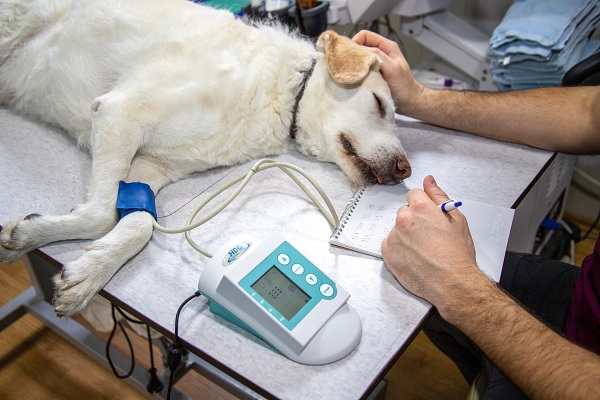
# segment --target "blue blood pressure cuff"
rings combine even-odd
[[[120,180],[116,207],[120,219],[131,213],[138,211],[145,211],[151,213],[156,221],[157,217],[155,202],[155,195],[149,185],[141,182],[135,182],[127,183]]]

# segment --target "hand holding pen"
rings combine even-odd
[[[462,201],[451,200],[449,200],[439,205],[442,212],[446,213],[451,211],[457,208],[462,205]]]
[[[472,277],[482,273],[477,266],[475,249],[465,215],[460,212],[449,212],[454,208],[461,207],[457,200],[451,200],[437,184],[432,176],[426,176],[423,182],[423,189],[411,189],[406,196],[407,205],[398,210],[395,223],[387,237],[382,243],[381,252],[387,268],[407,290],[420,297],[424,298],[443,311],[455,308],[455,291],[467,277]]]

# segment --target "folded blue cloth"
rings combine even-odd
[[[554,56],[561,59],[553,63],[538,63],[534,66],[532,61],[521,63],[513,63],[508,66],[498,66],[493,62],[492,68],[495,80],[499,85],[500,89],[505,90],[511,90],[538,87],[555,86],[559,86],[563,77],[570,68],[580,61],[600,51],[600,41],[596,40],[592,41],[582,42],[579,46],[575,46],[567,53]]]
[[[571,35],[578,21],[590,12],[597,5],[597,0],[516,0],[507,11],[502,23],[495,30],[490,40],[490,47],[495,48],[515,39],[531,41],[546,47],[562,46]]]
[[[498,31],[504,30],[505,20],[510,26],[514,21],[505,18],[495,31],[490,42],[490,50],[492,54],[499,56],[511,54],[528,54],[536,56],[547,57],[554,51],[562,50],[566,46],[569,41],[573,41],[578,42],[581,38],[586,37],[593,31],[598,24],[600,17],[600,5],[596,1],[591,8],[577,20],[572,21],[569,25],[565,27],[565,31],[554,45],[547,46],[540,42],[532,40],[532,32],[529,31],[530,27],[524,27],[523,34],[519,37],[506,37],[502,44],[493,45],[491,42],[494,37],[498,38]],[[539,37],[542,32],[538,32]]]
[[[600,23],[600,2],[596,0],[516,0],[507,12],[503,20],[493,33],[489,43],[490,47],[489,52],[491,69],[495,80],[503,90],[519,89],[533,87],[560,85],[563,76],[571,67],[583,59],[600,50],[600,41],[590,41],[589,37]]]

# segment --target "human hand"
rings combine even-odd
[[[435,306],[443,317],[447,318],[450,312],[460,306],[468,294],[469,288],[475,288],[481,284],[480,279],[488,280],[479,269],[476,263],[474,246],[466,219],[458,209],[445,213],[440,210],[439,205],[450,199],[437,185],[432,176],[427,176],[423,183],[424,190],[414,189],[407,194],[408,205],[401,208],[398,212],[395,225],[382,245],[382,255],[387,267],[403,286],[412,293],[427,300]]]
[[[365,47],[379,57],[380,61],[380,69],[383,77],[389,85],[396,107],[397,111],[401,113],[413,104],[416,96],[420,95],[425,87],[416,81],[408,64],[397,43],[375,33],[367,30],[362,30],[354,36],[352,40],[358,44]]]

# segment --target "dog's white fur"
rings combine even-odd
[[[249,26],[229,13],[178,0],[0,0],[0,101],[16,111],[64,128],[92,153],[93,163],[88,202],[61,216],[41,216],[33,214],[4,225],[0,233],[0,261],[12,262],[31,250],[51,242],[72,239],[95,239],[80,258],[64,266],[62,274],[56,276],[55,310],[61,315],[76,315],[127,260],[139,252],[152,236],[152,216],[145,212],[135,212],[117,222],[115,204],[119,180],[147,182],[156,194],[162,186],[196,172],[284,152],[294,145],[303,153],[339,165],[354,186],[374,183],[395,184],[410,175],[410,167],[395,131],[393,102],[388,87],[378,71],[377,57],[331,32],[322,35],[317,46],[279,26]],[[305,73],[316,58],[316,64],[299,105],[296,140],[290,139],[291,112]],[[358,74],[347,69],[358,64],[351,58],[358,54],[368,67]]]

